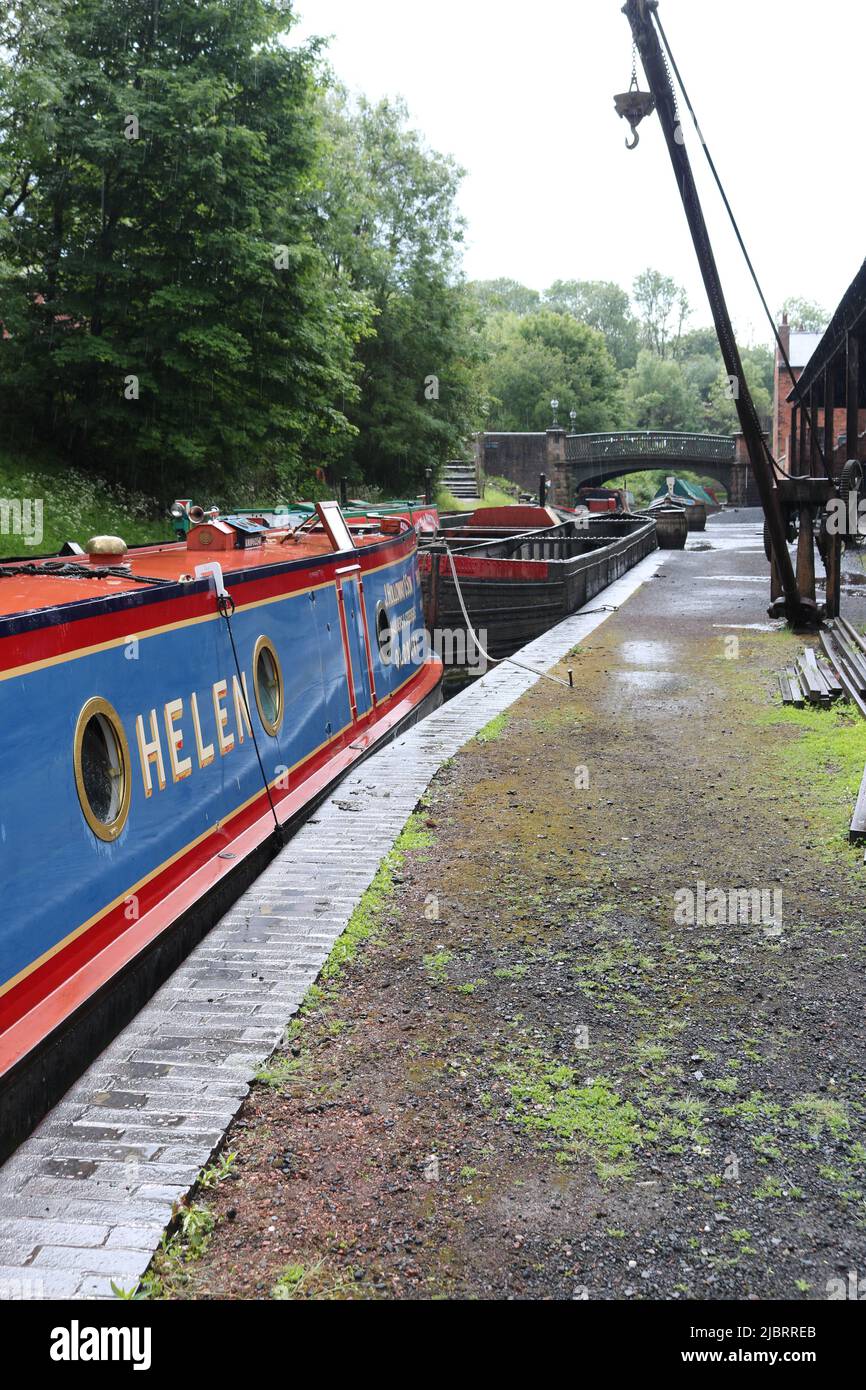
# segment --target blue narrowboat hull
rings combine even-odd
[[[169,582],[0,617],[0,764],[4,769],[0,831],[4,897],[0,936],[0,1080],[217,885],[280,825],[295,819],[355,762],[438,693],[442,666],[426,652],[415,534],[413,530],[342,553],[260,564],[253,559],[224,578],[232,602],[223,613],[209,579]],[[87,710],[105,708],[119,724],[118,742],[126,745],[126,808],[109,831],[83,813],[78,732]],[[266,672],[279,674],[279,717],[260,678],[259,653],[267,647]]]

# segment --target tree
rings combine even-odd
[[[658,271],[649,268],[636,277],[633,287],[633,295],[640,311],[641,327],[640,335],[642,346],[651,350],[660,358],[677,355],[685,322],[691,314],[686,291],[670,277],[664,276]]]
[[[622,369],[634,367],[638,349],[638,326],[633,314],[628,294],[613,282],[599,281],[557,280],[544,293],[544,304],[555,312],[571,314],[581,322],[603,333],[609,350],[618,367]]]
[[[487,373],[492,406],[489,428],[501,430],[543,430],[551,424],[551,399],[559,400],[559,422],[568,425],[571,410],[576,411],[575,429],[580,433],[611,429],[619,421],[622,405],[617,371],[601,334],[567,315],[546,309],[527,317],[504,316],[490,329],[491,357]]]
[[[728,376],[723,365],[719,370],[707,394],[704,409],[704,427],[711,432],[725,434],[739,432],[740,426],[736,405],[738,387]],[[766,384],[766,357],[771,361],[770,376],[772,382],[772,355],[764,348],[745,349],[741,355],[746,381],[760,419],[768,426],[772,414],[773,404],[772,391]]]
[[[512,279],[501,278],[491,280],[470,282],[469,288],[485,315],[507,312],[522,315],[535,312],[541,307],[541,297],[538,291],[529,288]]]
[[[784,301],[780,317],[786,314],[790,327],[796,331],[809,332],[823,332],[829,323],[830,316],[823,307],[813,301],[797,296],[791,296]]]
[[[635,370],[629,376],[626,387],[626,411],[629,424],[633,428],[655,430],[688,431],[700,427],[700,400],[697,390],[688,382],[679,362],[663,359],[645,348],[639,355]]]
[[[42,8],[46,32],[35,48],[28,24],[6,29],[0,69],[0,117],[7,135],[3,157],[6,221],[3,315],[13,335],[0,356],[3,394],[14,402],[20,420],[66,446],[73,457],[160,494],[221,484],[233,492],[257,470],[276,481],[295,476],[342,451],[350,428],[341,406],[355,395],[353,348],[368,326],[367,307],[345,278],[330,271],[311,234],[308,195],[316,172],[315,45],[291,51],[282,41],[293,19],[289,0],[123,0],[80,0]],[[11,217],[17,188],[27,193]]]
[[[361,398],[346,410],[357,432],[339,467],[345,472],[387,488],[414,489],[422,484],[425,468],[438,469],[446,459],[463,451],[466,439],[480,424],[483,399],[479,373],[483,347],[478,304],[461,278],[458,255],[464,229],[455,207],[462,172],[451,159],[429,150],[419,135],[409,128],[403,102],[352,102],[341,88],[333,88],[323,103],[326,142],[319,202],[319,238],[335,273],[342,275],[374,310],[374,332],[359,344]]]

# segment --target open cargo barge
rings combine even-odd
[[[494,660],[508,656],[584,606],[590,600],[657,548],[656,523],[645,517],[604,515],[516,532],[503,526],[483,528],[487,533],[478,539],[479,528],[470,517],[458,527],[442,532],[419,556],[426,625],[448,669],[473,664],[474,646],[467,632],[451,568],[452,558],[468,617],[485,650]]]

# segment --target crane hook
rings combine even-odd
[[[638,147],[640,137],[636,127],[632,126],[632,132],[633,138],[631,141],[627,138],[625,142],[626,149],[632,151]]]

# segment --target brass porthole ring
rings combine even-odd
[[[131,802],[131,773],[129,748],[121,720],[112,705],[101,697],[94,697],[85,704],[78,717],[74,737],[74,769],[77,792],[84,816],[93,833],[101,840],[111,842],[117,839],[126,824]]]
[[[256,642],[253,655],[253,674],[256,703],[263,727],[270,736],[276,737],[282,724],[284,712],[284,688],[282,670],[275,647],[269,638],[263,635]]]

